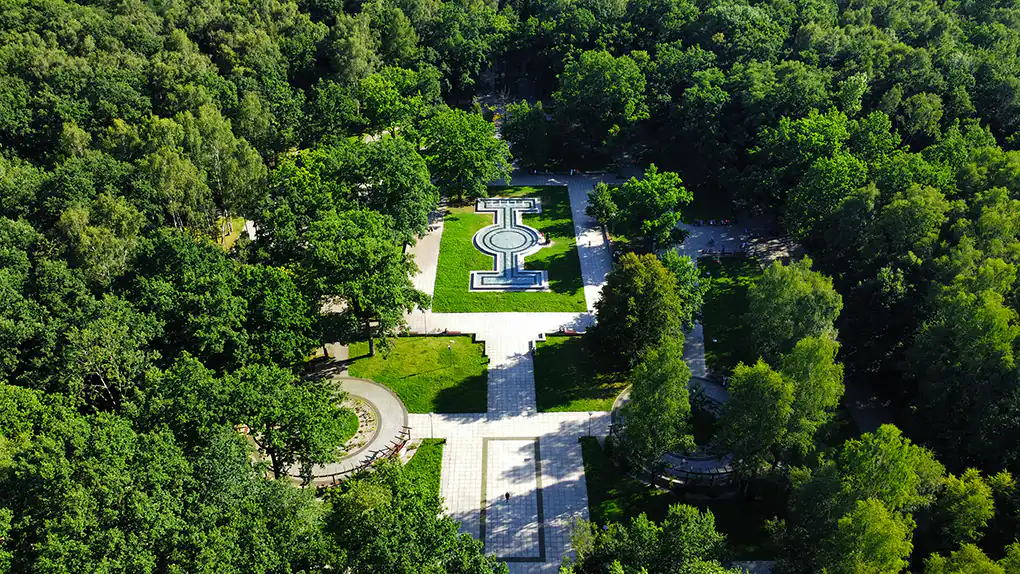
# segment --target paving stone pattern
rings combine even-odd
[[[536,413],[532,344],[544,334],[565,330],[582,332],[594,324],[593,310],[612,265],[608,244],[595,221],[585,214],[588,193],[601,177],[514,176],[515,185],[564,185],[568,188],[588,313],[447,313],[415,312],[405,317],[412,333],[440,333],[449,331],[470,334],[484,343],[489,362],[488,412],[471,414],[411,414],[408,419],[414,437],[446,438],[440,488],[449,514],[461,523],[461,530],[484,540],[487,552],[507,561],[512,574],[555,574],[564,558],[571,552],[569,539],[572,522],[588,518],[587,495],[579,438],[589,435],[603,437],[609,432],[610,412]],[[412,249],[423,272],[414,279],[416,287],[432,294],[442,227],[438,225]],[[696,376],[705,376],[703,336],[699,325],[689,337],[684,354]],[[683,252],[695,258],[710,238],[702,227]],[[717,236],[718,243],[729,239]]]
[[[486,552],[509,562],[546,562],[545,531],[543,521],[540,450],[539,438],[484,438],[483,443],[483,464],[485,479],[483,484],[481,534]]]
[[[440,488],[449,514],[461,523],[461,530],[485,541],[486,551],[508,562],[512,574],[554,574],[570,551],[569,538],[572,522],[587,518],[587,495],[579,438],[587,435],[606,436],[610,421],[610,413],[537,413],[532,346],[543,334],[566,330],[582,332],[594,323],[593,313],[435,313],[418,311],[405,317],[412,333],[440,333],[449,331],[470,334],[484,344],[489,363],[488,412],[472,414],[411,414],[408,423],[415,438],[446,438]],[[611,266],[611,254],[596,223],[584,214],[588,193],[599,179],[590,177],[521,177],[514,180],[519,185],[567,185],[570,200],[588,309],[593,309]],[[411,250],[423,272],[414,278],[416,288],[433,293],[442,226],[438,225]]]
[[[511,333],[503,333],[488,337],[485,342],[485,352],[489,359],[488,406],[488,413],[512,416],[536,412],[536,397],[534,379],[534,362],[530,347],[531,341]]]

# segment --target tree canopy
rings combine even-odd
[[[400,328],[404,311],[429,304],[406,278],[415,266],[404,250],[426,231],[441,198],[473,199],[519,166],[646,174],[593,190],[590,214],[649,254],[676,242],[680,217],[721,204],[762,215],[801,245],[808,258],[770,267],[750,293],[749,342],[764,362],[742,368],[727,426],[763,429],[767,449],[733,430],[730,436],[754,466],[782,467],[791,486],[780,567],[792,571],[913,571],[1016,570],[1020,499],[1005,477],[1020,474],[1020,395],[1016,357],[1020,236],[1020,8],[1013,2],[710,0],[472,2],[461,0],[92,2],[28,0],[6,3],[0,21],[0,542],[0,571],[132,571],[303,572],[326,569],[492,570],[475,545],[454,541],[436,506],[398,507],[374,525],[387,532],[404,512],[421,514],[419,537],[340,549],[328,518],[335,508],[266,475],[266,444],[296,469],[334,453],[333,404],[303,366],[322,343],[384,338]],[[593,339],[647,379],[680,381],[683,371],[667,351],[697,316],[703,290],[691,263],[662,253],[622,258],[605,287]],[[841,394],[845,385],[868,383],[904,429],[883,428],[842,445],[819,444]],[[422,550],[397,567],[386,543],[414,545],[434,531],[443,543],[439,557]],[[622,555],[591,568],[653,572],[657,562]],[[266,441],[257,455],[233,427],[247,424]],[[265,412],[245,411],[236,402],[242,394],[263,401]],[[689,568],[715,572],[714,555]],[[232,236],[243,221],[256,237]]]

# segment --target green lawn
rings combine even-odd
[[[617,395],[627,386],[626,377],[620,373],[599,373],[585,345],[584,336],[549,336],[546,341],[538,342],[535,355],[535,376],[537,407],[539,411],[609,411]]]
[[[343,408],[339,418],[339,424],[341,429],[344,442],[345,442],[351,438],[357,433],[359,426],[359,422],[358,417],[354,410],[350,408]]]
[[[675,491],[655,489],[624,472],[606,455],[595,438],[582,437],[581,442],[591,521],[601,525],[609,521],[624,522],[643,513],[651,520],[661,521],[666,517],[670,504],[686,504],[714,513],[717,530],[726,535],[733,559],[740,560],[772,559],[765,522],[781,509],[775,500],[772,505],[761,501],[746,501],[735,495],[713,497],[710,489],[691,488],[685,495]]]
[[[757,260],[738,256],[703,257],[697,262],[702,275],[710,278],[710,287],[705,297],[702,311],[705,341],[706,359],[709,370],[718,374],[727,375],[739,361],[752,362],[757,359],[750,347],[743,317],[747,310],[747,290],[761,275],[762,271]]]
[[[548,270],[550,292],[469,292],[469,271],[493,269],[493,258],[476,249],[472,239],[477,231],[493,223],[493,215],[475,213],[474,205],[450,208],[444,222],[432,310],[436,312],[530,312],[585,311],[586,307],[567,188],[563,186],[545,187],[512,187],[490,188],[490,197],[538,197],[542,204],[542,213],[523,216],[524,223],[546,234],[553,243],[525,259],[525,268]]]
[[[395,338],[388,354],[379,353],[374,357],[368,357],[368,344],[363,342],[350,345],[350,357],[354,360],[349,368],[351,376],[373,380],[390,388],[401,398],[410,413],[436,413],[486,412],[487,406],[487,359],[484,355],[484,344],[473,342],[471,336],[413,337]],[[452,339],[452,363],[448,346]]]
[[[590,518],[594,522],[601,525],[611,521],[622,522],[643,513],[653,520],[661,520],[665,517],[668,506],[674,499],[673,495],[667,491],[653,489],[622,471],[607,455],[594,437],[581,437],[581,442]]]
[[[231,225],[231,230],[228,235],[223,235],[219,238],[218,242],[225,251],[229,251],[237,240],[244,228],[246,220],[242,217],[233,217],[230,219]],[[223,229],[224,217],[217,217],[217,229]]]
[[[420,445],[406,466],[405,471],[406,475],[416,482],[421,482],[432,492],[439,496],[442,462],[445,439],[423,439]]]

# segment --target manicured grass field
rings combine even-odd
[[[442,462],[445,439],[423,439],[420,445],[413,456],[406,465],[405,474],[414,481],[425,485],[429,490],[439,496]]]
[[[609,411],[614,400],[627,384],[625,375],[621,373],[599,373],[591,355],[585,347],[585,339],[581,336],[549,336],[546,341],[537,342],[535,357],[535,379],[538,411]]]
[[[413,337],[394,338],[391,349],[385,357],[381,351],[374,357],[368,357],[368,343],[356,343],[350,346],[350,356],[354,361],[349,368],[351,376],[373,380],[390,388],[397,394],[411,413],[446,413],[485,412],[487,408],[487,359],[483,354],[485,345],[473,342],[469,336]],[[453,362],[447,347],[452,339]]]
[[[450,208],[445,220],[438,265],[433,306],[434,312],[530,312],[585,311],[586,307],[567,188],[563,186],[539,187],[518,187],[490,188],[490,197],[538,197],[541,201],[543,213],[524,215],[523,222],[545,234],[553,243],[525,259],[525,269],[544,269],[548,271],[550,288],[549,292],[469,292],[469,271],[493,269],[493,259],[477,249],[472,240],[476,232],[493,223],[493,215],[475,213],[473,205]]]
[[[762,271],[757,260],[738,256],[702,257],[698,262],[701,273],[710,280],[710,286],[705,298],[702,312],[705,340],[706,359],[709,370],[719,375],[728,375],[739,361],[754,362],[757,358],[749,347],[748,338],[743,319],[748,307],[747,290],[761,276]]]
[[[733,559],[742,560],[770,559],[768,535],[764,523],[782,509],[780,501],[746,501],[738,495],[719,496],[721,492],[692,487],[686,494],[653,488],[620,469],[605,453],[595,438],[582,437],[581,442],[591,521],[601,525],[610,521],[625,522],[643,513],[651,520],[661,521],[666,517],[669,506],[675,504],[686,504],[714,513],[717,531],[726,535]]]

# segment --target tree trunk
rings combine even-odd
[[[365,321],[365,333],[368,339],[369,349],[369,356],[373,358],[376,354],[374,337],[371,326],[371,322],[368,318]]]
[[[271,460],[271,464],[274,474],[274,478],[278,479],[285,474],[284,470],[282,466],[282,460],[281,462],[274,448],[268,451]]]

